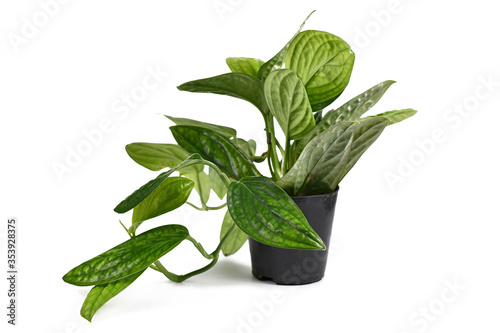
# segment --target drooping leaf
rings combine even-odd
[[[182,225],[166,225],[149,230],[124,242],[117,246],[85,262],[69,271],[62,279],[66,282],[74,285],[81,286],[102,285],[125,278],[138,273],[145,269],[151,264],[163,256],[174,248],[189,236],[188,230]]]
[[[242,150],[247,156],[247,157],[251,158],[255,156],[256,148],[256,143],[255,141],[251,139],[247,141],[243,139],[239,138],[234,138],[236,139],[231,140],[234,144]]]
[[[389,111],[375,115],[376,116],[369,116],[362,119],[366,119],[376,117],[384,117],[388,119],[389,120],[389,124],[387,125],[391,125],[402,121],[416,114],[417,112],[416,110],[409,108],[411,109],[405,109],[399,110]]]
[[[198,153],[205,159],[210,161],[217,165],[221,170],[234,179],[239,179],[246,176],[258,175],[259,174],[252,161],[244,154],[232,143],[227,139],[215,132],[208,129],[188,126],[174,126],[170,128],[175,139],[180,146],[189,152]]]
[[[130,210],[136,206],[141,202],[159,186],[173,173],[183,168],[192,166],[198,164],[202,161],[202,157],[198,154],[193,154],[184,161],[175,167],[167,171],[162,173],[155,178],[139,188],[139,189],[135,191],[115,207],[114,211],[118,213],[124,213]]]
[[[331,189],[334,185],[336,187],[342,176],[344,170],[348,162],[353,140],[353,133],[358,123],[352,122],[342,122],[330,128],[310,141],[291,169],[276,183],[293,195],[321,194],[326,193],[333,192],[335,188]]]
[[[225,184],[217,173],[217,172],[212,169],[214,168],[209,168],[209,172],[208,176],[210,184],[210,186],[214,191],[219,198],[223,199],[227,192],[227,188]]]
[[[93,287],[87,296],[83,304],[80,312],[81,316],[91,322],[92,319],[95,313],[106,303],[125,289],[137,279],[145,270],[143,270],[124,278],[116,281],[101,285],[97,285]]]
[[[132,232],[134,233],[139,224],[147,220],[161,215],[176,209],[184,204],[189,197],[194,186],[194,182],[189,179],[182,177],[170,177],[161,183],[156,189],[134,208],[132,219]]]
[[[270,73],[265,82],[264,88],[266,99],[272,114],[277,120],[285,135],[288,140],[296,140],[301,138],[315,126],[314,118],[305,88],[302,82],[292,70],[286,69],[278,69]]]
[[[203,93],[212,93],[230,96],[245,100],[251,103],[259,109],[265,116],[269,111],[265,99],[263,89],[263,83],[258,79],[250,74],[234,72],[209,78],[191,81],[178,86],[178,90],[185,91]]]
[[[178,118],[165,115],[169,119],[177,125],[182,125],[206,128],[218,133],[223,136],[228,138],[235,137],[237,133],[235,129],[229,127],[208,123],[190,119],[184,118]]]
[[[171,168],[176,166],[189,157],[189,153],[177,145],[173,144],[138,143],[131,143],[126,146],[126,150],[129,156],[137,163],[153,171],[157,171],[167,167]]]
[[[343,121],[353,121],[358,119],[380,100],[387,90],[395,81],[388,80],[374,86],[361,94],[353,98],[335,110],[331,110],[324,115],[322,120],[298,142],[292,154],[295,161],[311,139],[328,129],[329,127],[338,122]]]
[[[258,72],[260,68],[264,63],[262,60],[253,58],[239,57],[230,57],[225,60],[228,66],[232,72],[240,72],[248,74],[257,77]]]
[[[264,82],[271,71],[278,69],[282,67],[285,60],[285,56],[287,51],[290,44],[293,40],[300,32],[309,18],[315,11],[312,11],[306,18],[302,23],[298,30],[289,42],[272,58],[260,67],[257,77]]]
[[[342,92],[348,84],[354,63],[354,54],[348,44],[339,37],[323,31],[308,30],[300,33],[293,39],[286,53],[285,60],[285,68],[289,68],[296,72],[305,85],[311,106],[314,111],[322,109],[335,100]]]
[[[194,182],[194,188],[199,195],[202,206],[205,206],[209,199],[210,195],[210,181],[208,176],[205,171],[201,170],[199,171],[193,170],[190,168],[186,168],[179,171],[180,174],[188,178]]]
[[[248,238],[247,234],[246,234],[236,225],[235,228],[230,235],[228,235],[226,239],[221,248],[224,255],[228,256],[237,252],[241,248]],[[224,217],[220,233],[220,239],[222,240],[229,230],[235,225],[233,220],[228,210]]]
[[[326,249],[321,239],[310,226],[301,211],[290,197],[272,181],[265,177],[259,176],[257,177],[246,177],[237,182],[232,182],[229,188],[227,199],[229,212],[235,223],[241,230],[254,239],[265,244],[278,247],[301,249]]]

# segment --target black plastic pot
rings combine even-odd
[[[316,282],[322,279],[325,272],[329,246],[336,201],[339,187],[334,192],[327,194],[308,196],[291,197],[301,210],[311,226],[318,234],[322,239],[326,247],[326,251],[312,250],[301,250],[278,248],[260,243],[249,237],[252,266],[252,273],[258,280],[271,280],[277,284],[286,285],[298,285]]]

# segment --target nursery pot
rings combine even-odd
[[[332,227],[335,207],[339,186],[335,191],[331,193],[318,195],[291,197],[301,210],[311,226],[322,239],[326,246],[326,250],[305,250],[287,249],[275,247],[263,244],[249,237],[249,239],[252,267],[252,273],[258,280],[271,280],[277,284],[286,285],[298,285],[316,282],[322,279],[325,271]]]

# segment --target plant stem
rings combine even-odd
[[[284,175],[288,172],[290,163],[290,147],[291,149],[290,141],[287,136],[285,146],[285,151],[283,155],[283,165],[282,174]]]
[[[268,149],[269,157],[268,155],[269,162],[269,166],[272,176],[273,180],[277,180],[277,179],[281,178],[281,166],[277,156],[276,147],[276,139],[274,133],[274,123],[273,118],[270,112],[265,118],[266,130],[268,137]]]
[[[227,203],[225,203],[219,206],[213,207],[206,206],[204,207],[199,207],[189,202],[186,202],[186,204],[187,204],[195,209],[200,210],[198,211],[203,211],[218,210],[223,208],[227,206]]]

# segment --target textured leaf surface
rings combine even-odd
[[[245,100],[256,106],[263,114],[267,114],[269,111],[265,99],[263,89],[263,83],[258,79],[250,74],[233,72],[209,78],[192,81],[183,84],[177,87],[179,90],[192,92],[205,93],[212,93],[230,96]]]
[[[284,191],[268,178],[260,176],[261,177],[246,177],[237,182],[230,183],[228,194],[228,208],[232,218],[239,228],[252,238],[262,243],[277,247],[301,249],[326,249],[322,240],[310,226],[303,214],[291,198]]]
[[[222,251],[225,256],[228,256],[237,252],[241,248],[248,238],[247,234],[245,234],[237,225],[232,233],[228,237],[225,241],[222,247]],[[231,228],[235,225],[233,220],[228,210],[224,217],[221,229],[220,236],[221,240]]]
[[[177,125],[182,125],[206,128],[218,133],[223,136],[229,138],[236,137],[237,133],[235,129],[229,127],[208,123],[190,119],[184,118],[177,118],[165,115],[169,119]]]
[[[239,57],[230,57],[225,60],[228,66],[232,72],[240,72],[248,74],[257,77],[258,72],[260,68],[264,63],[262,60],[253,58]]]
[[[402,121],[410,117],[411,117],[417,113],[417,111],[413,109],[401,109],[403,110],[386,111],[388,112],[381,113],[374,116],[370,116],[363,119],[365,119],[377,117],[384,117],[388,119],[389,120],[389,124],[387,125],[391,125]]]
[[[257,77],[264,82],[271,71],[278,69],[282,67],[285,60],[285,56],[289,46],[293,40],[300,32],[309,18],[315,11],[312,11],[306,18],[302,23],[298,30],[289,42],[272,58],[260,67]]]
[[[341,121],[353,121],[358,119],[372,107],[377,103],[387,90],[395,81],[388,80],[376,85],[359,95],[351,99],[336,110],[332,110],[326,113],[321,121],[297,143],[296,147],[293,153],[294,159],[298,157],[310,140],[327,129],[334,124]]]
[[[297,73],[304,83],[313,110],[320,110],[335,100],[342,92],[348,84],[354,63],[354,54],[348,44],[339,37],[323,31],[308,30],[300,33],[293,39],[286,53],[285,62],[285,67],[291,69]]]
[[[315,126],[314,118],[305,88],[302,82],[292,70],[286,69],[280,69],[271,72],[266,79],[264,87],[265,95],[272,114],[277,120],[285,135],[288,140],[296,140],[301,138]]]
[[[189,179],[181,177],[170,177],[163,182],[148,196],[134,208],[132,219],[132,223],[133,225],[161,215],[176,209],[184,204],[187,200],[194,186],[194,182]]]
[[[175,139],[180,146],[189,152],[198,153],[205,159],[210,161],[217,165],[221,170],[234,179],[239,179],[243,177],[257,175],[258,171],[252,161],[231,142],[219,134],[208,129],[188,126],[174,126],[170,128]]]
[[[167,167],[171,168],[176,166],[189,157],[189,153],[177,145],[173,144],[140,143],[131,143],[126,146],[126,150],[129,156],[137,163],[153,171],[157,171]]]
[[[185,167],[192,166],[200,163],[201,157],[199,154],[193,154],[184,161],[175,167],[167,171],[162,173],[155,178],[139,188],[139,189],[135,191],[115,207],[114,211],[118,213],[124,213],[130,210],[136,206],[141,202],[168,178],[174,172]]]
[[[97,311],[106,303],[114,297],[125,289],[137,279],[145,270],[143,270],[127,277],[107,284],[94,286],[87,296],[83,304],[80,312],[81,316],[88,320],[90,322]]]
[[[105,284],[128,277],[141,271],[173,249],[189,235],[187,230],[184,226],[178,225],[167,225],[152,229],[132,238],[92,259],[85,262],[69,271],[62,279],[66,282],[74,285],[81,286],[100,285]]]

